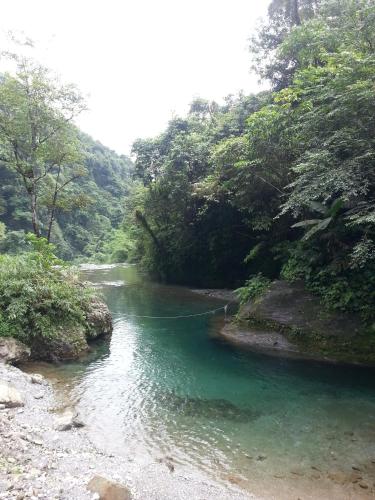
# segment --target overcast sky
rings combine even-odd
[[[96,139],[120,153],[128,154],[132,143],[136,138],[153,136],[161,132],[173,114],[184,114],[193,98],[197,96],[221,101],[223,96],[243,90],[246,94],[259,89],[256,75],[250,73],[250,60],[247,41],[260,16],[264,16],[269,0],[52,0],[5,0],[2,4],[0,24],[2,49],[4,46],[4,34],[10,30],[14,32],[22,31],[36,42],[35,57],[58,73],[64,81],[75,83],[87,97],[89,110],[76,121],[80,127]]]

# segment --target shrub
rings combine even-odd
[[[0,255],[0,336],[12,336],[28,344],[36,337],[52,338],[58,330],[85,324],[85,312],[88,308],[90,299],[93,294],[93,289],[86,287],[79,282],[78,277],[74,270],[57,259],[53,253],[54,247],[42,238],[38,239],[29,235],[27,239],[34,250],[20,255]]]
[[[240,300],[241,305],[247,302],[251,299],[255,300],[257,298],[262,295],[265,290],[270,286],[271,280],[259,273],[246,281],[244,286],[236,290],[236,294],[237,294]]]

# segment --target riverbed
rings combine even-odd
[[[223,324],[225,301],[199,295],[181,287],[173,287],[152,283],[133,266],[85,266],[82,276],[100,290],[113,315],[114,331],[110,344],[98,343],[88,357],[78,362],[59,365],[33,364],[30,370],[41,372],[50,379],[64,404],[76,406],[85,423],[91,441],[106,453],[124,457],[145,481],[155,481],[155,474],[168,476],[168,484],[175,484],[176,498],[185,498],[186,488],[180,488],[185,474],[207,477],[207,485],[217,485],[224,492],[234,487],[259,498],[291,499],[374,498],[375,472],[375,372],[367,369],[342,367],[270,357],[243,351],[227,344],[217,333]],[[202,492],[189,491],[189,498],[202,498]]]

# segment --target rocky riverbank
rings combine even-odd
[[[122,473],[122,459],[108,456],[93,447],[86,435],[83,422],[70,409],[62,414],[56,403],[51,385],[40,375],[29,375],[14,367],[0,363],[0,498],[11,499],[81,500],[99,498],[124,500],[131,498],[130,490],[124,485],[115,485],[118,492],[99,497],[94,488],[99,488],[100,481],[94,476],[101,475],[115,483],[123,481],[126,475]],[[87,490],[90,480],[92,491]]]
[[[324,309],[317,298],[309,293],[304,287],[302,283],[291,283],[283,281],[274,281],[261,296],[241,306],[236,317],[222,328],[221,335],[225,340],[238,346],[268,354],[303,359],[311,359],[321,361],[346,363],[370,366],[375,366],[375,339],[358,317],[328,311]]]
[[[0,362],[0,420],[0,499],[35,500],[127,500],[132,499],[163,500],[192,498],[199,500],[216,497],[225,500],[242,500],[255,497],[239,490],[236,486],[227,487],[212,481],[205,475],[185,470],[175,463],[172,457],[159,457],[152,465],[148,464],[144,469],[134,462],[130,449],[128,456],[116,456],[104,452],[92,444],[88,428],[73,408],[67,408],[60,402],[52,385],[40,375],[25,373],[17,368]]]

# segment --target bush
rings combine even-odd
[[[322,304],[329,309],[349,313],[358,313],[365,322],[370,323],[375,320],[375,261],[369,261],[363,268],[353,268],[348,257],[340,262],[338,257],[334,260],[326,262],[322,261],[321,251],[313,245],[308,245],[297,244],[290,252],[289,258],[282,270],[281,277],[289,281],[303,280],[308,290],[320,297]]]
[[[251,299],[255,300],[257,298],[262,295],[269,286],[271,282],[271,280],[259,273],[246,281],[243,287],[239,288],[235,291],[238,296],[240,300],[241,305],[247,302]]]
[[[70,268],[56,258],[53,252],[53,245],[49,245],[45,239],[38,239],[29,234],[28,241],[34,249],[30,252],[15,256],[7,255],[0,255],[0,336],[12,336],[28,344],[35,338],[52,338],[56,332],[62,329],[81,325],[85,325],[85,312],[88,308],[90,299],[93,294],[93,290],[84,286],[79,282],[77,274]]]

